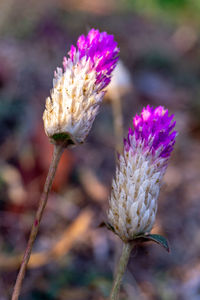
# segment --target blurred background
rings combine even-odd
[[[132,253],[120,298],[124,300],[153,300],[200,299],[200,99],[200,0],[55,0],[1,0],[0,5],[0,214],[0,300],[9,299],[16,278],[21,256],[25,248],[33,218],[48,169],[52,153],[52,147],[44,133],[42,117],[46,98],[52,86],[53,72],[57,66],[61,66],[62,58],[69,50],[71,43],[75,43],[79,35],[94,27],[114,35],[119,45],[121,62],[116,72],[103,104],[85,144],[65,151],[59,166],[24,282],[21,300],[103,300],[108,297],[112,282],[112,271],[119,254],[114,250],[121,247],[121,241],[105,228],[100,228],[99,224],[106,218],[111,181],[115,171],[115,148],[121,149],[121,138],[125,135],[135,113],[139,113],[144,105],[163,105],[175,114],[179,136],[164,181],[159,200],[159,208],[153,232],[164,235],[170,241],[171,249],[170,255],[155,244],[149,243],[138,246]]]

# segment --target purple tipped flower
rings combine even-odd
[[[114,40],[114,35],[109,35],[105,32],[100,33],[99,30],[91,29],[87,36],[81,35],[78,39],[77,44],[77,48],[72,44],[71,49],[68,54],[69,54],[70,59],[64,58],[64,67],[65,69],[70,60],[76,62],[81,59],[85,57],[86,60],[90,61],[90,65],[91,69],[95,69],[97,75],[96,82],[101,84],[101,89],[106,87],[109,83],[111,79],[111,74],[116,65],[119,58],[119,49],[116,42]]]
[[[46,133],[51,139],[55,143],[54,137],[59,138],[61,134],[69,138],[74,143],[82,143],[88,134],[94,120],[98,112],[99,106],[104,96],[105,90],[111,79],[111,74],[116,65],[119,55],[119,50],[113,36],[109,35],[105,32],[100,33],[99,30],[91,29],[87,36],[81,35],[78,39],[76,48],[72,44],[68,59],[64,56],[63,63],[64,70],[58,67],[55,73],[53,83],[53,89],[51,93],[51,97],[48,97],[46,101],[46,109],[43,116],[44,124]]]
[[[141,115],[136,115],[133,120],[134,129],[129,128],[128,137],[124,141],[124,154],[119,156],[119,163],[116,172],[115,180],[113,179],[108,216],[110,223],[122,240],[127,241],[132,240],[136,235],[150,232],[154,224],[157,208],[157,201],[163,176],[166,170],[168,160],[174,145],[177,132],[173,130],[176,122],[173,121],[174,115],[169,116],[167,110],[160,106],[155,109],[149,106],[142,110]]]
[[[145,108],[143,108],[141,115],[136,115],[133,120],[134,131],[132,128],[129,128],[128,138],[124,142],[125,146],[127,150],[131,147],[135,151],[138,145],[142,145],[143,151],[147,153],[147,154],[151,154],[153,159],[160,158],[158,157],[168,159],[173,148],[175,142],[175,138],[177,134],[177,131],[172,131],[175,126],[176,122],[173,121],[174,115],[168,116],[168,110],[161,106],[155,108],[148,106]]]

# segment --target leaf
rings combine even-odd
[[[170,252],[169,244],[168,243],[165,237],[162,236],[157,234],[142,234],[144,235],[139,235],[134,237],[134,240],[137,240],[141,242],[145,242],[152,241],[158,244],[162,247],[168,252]]]
[[[63,142],[61,143],[66,142],[67,142],[67,145],[71,145],[75,144],[71,138],[71,136],[69,134],[65,133],[58,133],[54,134],[51,138],[53,138],[51,139],[57,142]]]

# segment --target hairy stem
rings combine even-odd
[[[31,253],[34,241],[35,241],[39,228],[39,227],[48,198],[49,191],[50,191],[57,167],[62,154],[64,150],[64,149],[63,145],[54,145],[54,149],[52,161],[50,165],[49,170],[41,197],[32,227],[31,231],[25,252],[22,261],[19,272],[17,277],[12,296],[12,300],[18,300],[20,293],[23,281],[28,263]]]
[[[123,243],[123,247],[122,252],[117,268],[115,276],[113,283],[112,291],[111,292],[109,300],[118,300],[119,298],[119,294],[121,282],[127,266],[131,251],[133,247],[133,243]]]

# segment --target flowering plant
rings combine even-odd
[[[176,123],[173,119],[173,115],[169,116],[168,111],[161,106],[155,108],[148,106],[142,110],[141,115],[136,115],[133,120],[134,130],[130,127],[127,138],[124,141],[124,151],[122,155],[119,155],[118,164],[116,171],[115,180],[113,178],[111,195],[109,205],[108,217],[109,221],[108,227],[112,229],[123,241],[123,249],[114,281],[110,299],[114,300],[118,299],[118,295],[120,284],[128,262],[129,256],[135,241],[142,241],[151,240],[161,245],[169,252],[169,247],[167,242],[164,237],[150,233],[155,221],[157,209],[157,201],[164,173],[165,173],[170,155],[173,149],[177,132],[173,130]]]
[[[50,140],[54,145],[54,151],[52,160],[40,200],[27,245],[17,278],[12,296],[12,300],[18,300],[27,265],[31,254],[32,248],[38,232],[39,227],[48,198],[49,191],[50,191],[57,167],[64,149],[70,144],[79,144],[83,142],[88,134],[99,109],[105,90],[111,79],[111,74],[116,65],[118,58],[119,50],[113,36],[109,35],[105,32],[100,33],[99,30],[91,29],[86,37],[82,34],[78,39],[77,44],[77,48],[72,45],[69,53],[69,58],[64,57],[63,68],[58,68],[54,75],[53,84],[53,88],[51,92],[51,97],[46,98],[46,108],[44,112],[43,117],[45,131]]]

